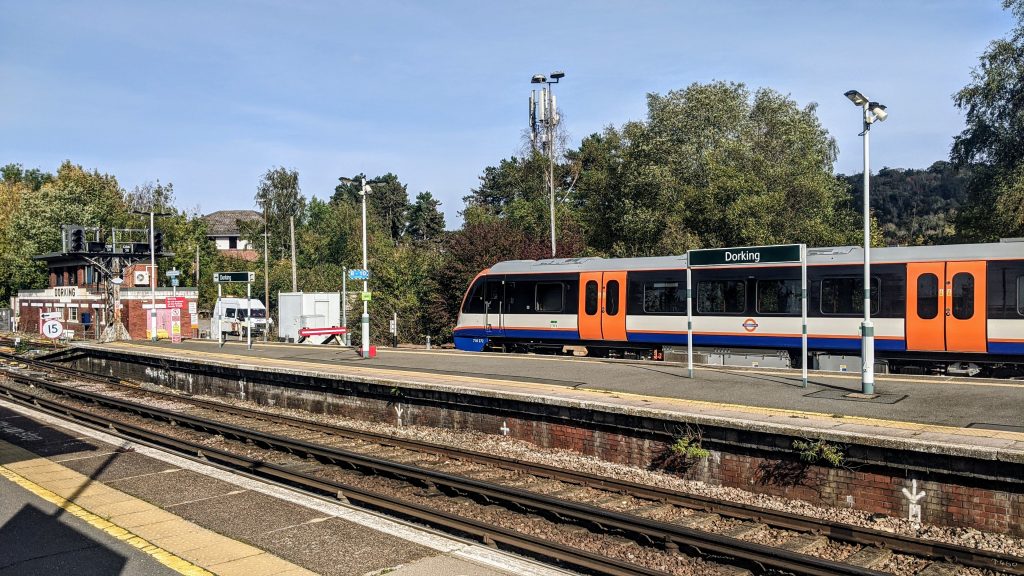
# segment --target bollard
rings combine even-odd
[[[426,349],[429,350],[431,349],[431,338],[428,334],[428,336],[426,336]]]

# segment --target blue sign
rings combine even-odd
[[[179,281],[177,277],[176,276],[171,278],[171,283],[172,287],[176,287],[179,285]]]
[[[365,269],[350,269],[348,272],[349,280],[369,280],[369,271]]]

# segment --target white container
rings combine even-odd
[[[320,328],[340,326],[340,294],[336,292],[308,293],[301,292],[280,292],[278,297],[279,327],[279,337],[283,340],[294,342],[299,338],[299,330],[303,328]]]

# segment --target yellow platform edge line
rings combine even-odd
[[[995,431],[945,425],[927,424],[909,421],[892,420],[850,415],[843,415],[839,418],[827,413],[781,408],[753,406],[749,405],[659,396],[650,396],[629,392],[617,392],[582,387],[571,390],[603,397],[614,396],[651,400],[695,408],[723,409],[768,416],[800,417],[885,428],[940,433],[970,437],[992,437]],[[338,373],[339,366],[314,362],[266,358],[232,354],[228,352],[213,352],[188,350],[188,354],[205,356],[213,360],[222,359],[257,367],[294,367],[301,370],[319,367],[325,372]],[[565,387],[504,379],[451,375],[443,376],[454,381],[490,385],[508,384],[521,388],[528,388],[564,391]],[[353,373],[374,376],[416,376],[428,378],[437,377],[437,374],[409,371],[399,371],[367,366],[347,366],[343,369]],[[1013,441],[1024,441],[1024,433],[1012,432],[1000,432],[998,438]],[[118,342],[117,345],[153,351],[151,347],[140,346],[129,342]]]
[[[188,576],[215,576],[213,572],[208,571],[157,546],[126,529],[96,515],[18,474],[4,466],[0,466],[0,475],[30,492],[64,510],[70,514],[105,532],[113,537],[138,549],[175,572]]]

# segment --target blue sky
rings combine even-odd
[[[787,93],[799,103],[817,102],[819,118],[840,145],[839,172],[852,173],[862,168],[858,112],[842,94],[852,87],[889,106],[890,119],[872,131],[872,167],[925,167],[947,157],[951,140],[964,124],[950,97],[970,80],[970,71],[990,40],[1006,35],[1014,23],[997,0],[852,2],[826,1],[420,1],[385,0],[358,2],[264,1],[236,2],[140,1],[57,2],[0,0],[0,160],[53,171],[65,159],[115,175],[127,189],[148,181],[174,182],[179,204],[207,211],[251,207],[259,176],[273,165],[296,168],[306,196],[329,197],[339,175],[395,173],[409,185],[410,196],[427,189],[442,200],[450,228],[461,224],[457,214],[483,168],[520,151],[532,74],[562,69],[567,75],[555,89],[572,144],[605,126],[645,117],[645,96],[712,80],[738,81]]]

